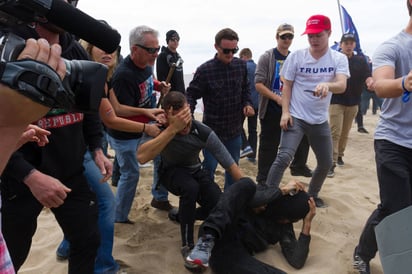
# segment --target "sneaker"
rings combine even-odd
[[[64,238],[63,240],[58,247],[56,251],[56,257],[58,261],[64,261],[68,259],[70,251],[70,243]]]
[[[115,221],[115,223],[124,224],[134,225],[135,223],[136,222],[129,220],[131,219],[127,219],[123,221]]]
[[[191,253],[187,256],[186,261],[191,262],[189,263],[195,264],[204,268],[207,268],[209,265],[209,259],[211,255],[211,252],[214,246],[214,238],[213,236],[209,234],[205,234],[205,235],[198,239],[198,241],[195,246]]]
[[[343,157],[338,157],[337,161],[337,165],[340,166],[344,166],[344,162],[342,158]]]
[[[359,129],[358,127],[358,132],[361,133],[369,134],[367,133],[369,133],[364,127],[360,127]]]
[[[314,200],[316,207],[320,208],[324,208],[327,207],[327,206],[322,199],[318,197],[314,197]]]
[[[246,148],[242,150],[240,154],[240,158],[242,158],[253,155],[254,153],[251,147],[249,146],[246,147]]]
[[[179,216],[179,208],[173,207],[170,211],[169,209],[168,217],[170,220],[175,222],[180,223]]]
[[[303,168],[299,168],[293,167],[290,168],[291,174],[293,176],[299,176],[308,177],[312,177],[312,171],[306,164]]]
[[[250,157],[247,157],[247,160],[252,163],[256,163],[256,158],[252,157],[254,158]]]
[[[151,202],[151,206],[157,209],[165,211],[170,211],[173,207],[168,200],[164,201],[158,201],[153,198]]]
[[[357,248],[355,248],[353,256],[353,265],[354,269],[359,271],[359,274],[370,274],[370,269],[369,262],[365,262],[358,254],[357,252]]]
[[[144,164],[140,164],[139,162],[139,168],[148,168],[152,167],[152,164],[149,162],[148,162]]]
[[[192,251],[194,247],[195,246],[186,246],[188,245],[181,247],[181,253],[183,257],[184,261],[184,265],[186,269],[193,273],[199,273],[203,272],[203,268],[200,266],[191,262],[188,262],[186,259],[190,254]]]
[[[328,172],[327,175],[328,178],[333,178],[335,175],[334,168],[335,170],[335,165],[333,165]]]

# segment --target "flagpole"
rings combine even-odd
[[[342,11],[340,3],[340,0],[337,0],[338,8],[339,12],[339,16],[341,25],[342,35],[343,35],[345,30],[344,29],[342,15]]]

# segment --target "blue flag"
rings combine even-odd
[[[361,49],[359,37],[358,32],[355,26],[351,17],[345,8],[341,5],[340,6],[342,13],[343,31],[345,32],[342,34],[350,33],[354,34],[356,41],[356,46],[354,50],[359,55],[363,55],[363,53]]]

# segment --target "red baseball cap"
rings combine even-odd
[[[322,15],[313,15],[308,19],[306,23],[306,27],[305,32],[301,35],[308,34],[317,34],[325,30],[331,30],[331,23],[330,19],[326,16]]]

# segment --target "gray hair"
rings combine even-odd
[[[142,45],[144,45],[145,41],[145,34],[153,34],[157,39],[159,35],[158,31],[152,28],[145,25],[140,25],[142,26],[138,26],[131,30],[129,36],[129,45],[130,49],[131,49],[133,45],[137,44]]]

